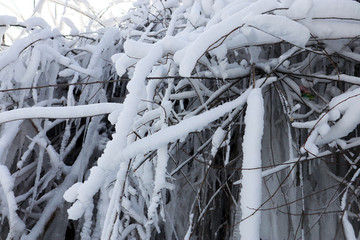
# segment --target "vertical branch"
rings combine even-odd
[[[354,182],[359,175],[360,173],[360,169],[358,169],[355,173],[351,179],[351,180],[347,186],[343,196],[341,200],[341,208],[344,212],[343,216],[342,217],[342,222],[344,229],[345,236],[347,240],[354,240],[358,239],[356,238],[354,229],[348,218],[348,211],[345,209],[347,204],[348,191],[353,182]]]
[[[252,86],[254,90],[255,88],[255,63],[252,63],[251,67],[252,75],[251,73],[252,81]]]
[[[9,171],[7,167],[3,165],[0,165],[0,187],[1,187],[0,191],[4,191],[4,195],[6,199],[2,199],[2,202],[6,202],[7,206],[8,214],[8,220],[10,227],[9,233],[7,239],[15,239],[19,238],[19,235],[21,235],[25,228],[25,224],[24,223],[19,217],[16,212],[17,208],[17,204],[16,202],[14,193],[12,189],[13,189],[14,183]]]
[[[248,104],[245,117],[245,125],[246,123],[244,138],[242,146],[243,146],[243,163],[242,168],[247,170],[242,170],[242,186],[240,194],[240,199],[242,216],[242,220],[240,223],[240,231],[241,239],[252,240],[256,240],[260,239],[260,230],[261,216],[258,210],[261,205],[262,197],[262,186],[261,163],[261,143],[264,125],[264,104],[261,89],[258,88],[251,90],[247,100]]]
[[[305,240],[305,230],[303,224],[304,219],[303,219],[305,215],[305,205],[304,188],[304,180],[303,163],[299,164],[299,168],[300,174],[299,178],[300,178],[301,197],[302,209],[302,215],[300,219],[301,229],[301,239]]]

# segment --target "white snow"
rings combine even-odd
[[[46,29],[42,31],[41,32],[32,34],[31,37],[24,38],[18,41],[15,41],[11,48],[7,49],[7,50],[0,53],[0,69],[2,69],[7,65],[12,62],[16,61],[19,58],[20,54],[24,49],[35,41],[42,39],[54,37],[58,36],[59,34],[57,30],[51,31],[50,29]]]
[[[146,56],[148,54],[152,47],[152,44],[143,42],[137,41],[130,39],[124,43],[124,50],[126,54],[130,57],[135,58],[142,58]]]
[[[94,167],[90,169],[91,174],[90,174],[88,179],[82,184],[77,184],[73,185],[65,191],[66,199],[73,202],[77,199],[77,200],[72,206],[72,207],[68,209],[69,219],[73,219],[76,220],[80,218],[84,213],[86,209],[86,205],[90,202],[90,200],[96,193],[103,183],[103,177],[105,173],[100,167]]]
[[[21,121],[16,121],[4,124],[4,130],[1,131],[0,144],[0,164],[4,164],[6,161],[7,160],[6,155],[7,152],[10,145],[11,146],[13,143],[13,141],[19,131],[22,121],[20,120]]]
[[[330,126],[326,123],[322,123],[324,124],[319,125],[318,129],[319,133],[321,136],[325,136],[330,130]]]
[[[351,20],[351,18],[356,19],[358,18],[360,10],[359,4],[354,1],[348,0],[339,1],[337,0],[317,0],[312,3],[307,0],[305,1],[297,1],[293,4],[300,5],[304,5],[299,9],[295,9],[297,6],[290,8],[289,17],[292,17],[291,14],[295,14],[294,18],[305,14],[305,12],[308,12],[306,20],[300,20],[299,22],[303,24],[311,31],[313,35],[319,38],[327,38],[350,37],[354,37],[359,35],[360,31],[358,27],[358,23]],[[328,20],[333,19],[332,22]],[[307,10],[310,8],[310,11]]]
[[[252,26],[270,35],[283,40],[292,44],[299,47],[305,47],[305,45],[308,41],[310,37],[310,33],[308,29],[303,25],[291,20],[288,18],[282,16],[270,15],[250,15],[245,18],[247,25]]]
[[[153,219],[156,214],[156,212],[161,200],[161,189],[165,187],[166,185],[166,170],[168,159],[167,145],[160,147],[157,152],[158,156],[157,160],[157,164],[155,172],[155,177],[153,193],[148,209],[148,218],[151,222]]]
[[[307,152],[311,154],[312,155],[317,155],[319,152],[319,150],[316,144],[315,145],[316,137],[317,139],[319,133],[317,128],[314,128],[311,133],[306,140],[305,144],[304,145],[301,149],[302,154],[303,153]]]
[[[42,18],[38,17],[33,17],[35,16],[28,18],[24,23],[27,28],[30,29],[31,29],[38,26],[42,28],[42,29],[49,28],[50,28],[49,24]]]
[[[71,30],[70,31],[70,35],[79,35],[80,33],[80,31],[79,30],[71,19],[64,16],[63,15],[62,20]]]
[[[345,191],[342,197],[341,202],[341,208],[344,212],[343,216],[342,217],[342,222],[346,239],[349,240],[355,240],[358,238],[356,238],[354,229],[348,218],[348,211],[346,210],[348,202],[347,201],[348,193],[349,189],[354,181],[357,179],[360,173],[360,169],[357,169],[357,170],[352,177],[350,182],[348,183]]]
[[[6,197],[6,201],[7,209],[7,217],[9,222],[10,228],[10,232],[8,236],[9,237],[10,235],[10,238],[15,237],[15,233],[17,235],[22,232],[25,228],[25,224],[17,214],[16,211],[18,209],[13,190],[14,182],[14,180],[10,173],[8,168],[4,165],[0,165],[0,191],[4,191]]]
[[[40,107],[22,108],[4,112],[0,112],[0,124],[6,122],[24,119],[45,118],[55,118],[60,119],[77,118],[102,115],[108,114],[114,111],[121,111],[122,107],[122,104],[114,103],[101,103],[97,104],[92,104],[80,106],[54,107]]]
[[[197,26],[201,17],[201,4],[200,0],[195,0],[189,14],[188,19],[194,26]]]
[[[263,133],[264,123],[264,102],[262,96],[261,89],[257,88],[252,90],[249,94],[247,101],[248,102],[245,118],[245,131],[243,143],[243,160],[242,169],[252,169],[250,170],[242,170],[242,174],[240,198],[242,218],[239,226],[240,230],[241,239],[252,240],[256,240],[260,239],[260,230],[261,218],[260,211],[257,210],[261,206],[262,198],[262,186],[261,153],[261,141]]]
[[[360,103],[360,88],[350,91],[344,93],[332,99],[329,104],[330,113],[334,110],[334,114],[329,114],[330,121],[336,121],[340,113],[343,116],[328,130],[326,135],[322,137],[317,139],[316,144],[323,144],[328,143],[345,136],[351,132],[360,122],[360,110],[358,107]]]
[[[234,14],[220,22],[206,29],[191,45],[186,48],[184,56],[180,64],[179,72],[180,76],[189,77],[196,63],[205,52],[214,44],[223,37],[245,24],[244,16],[248,15],[250,9],[258,13],[275,8],[278,4],[274,1],[266,0],[257,1],[249,7],[242,10]]]
[[[115,62],[115,66],[117,73],[119,76],[120,77],[124,75],[128,67],[135,64],[136,63],[136,59],[131,58],[125,54],[123,53],[119,53],[112,56],[112,61]]]
[[[313,6],[313,0],[295,0],[291,5],[287,11],[286,13],[289,18],[299,19],[307,17],[309,12]]]
[[[166,180],[167,166],[169,158],[168,152],[168,148],[167,144],[162,145],[157,151],[156,167],[155,171],[154,182],[153,193],[149,204],[148,211],[147,217],[148,215],[148,221],[154,221],[156,214],[157,209],[161,202],[161,190],[169,185]],[[161,123],[161,129],[166,129],[168,126],[167,121],[167,117],[172,108],[172,104],[169,100],[170,94],[174,86],[173,81],[170,81],[161,105],[164,111],[161,112],[160,120],[159,123]]]
[[[212,138],[212,145],[211,154],[213,158],[224,141],[227,133],[227,132],[220,127],[219,126],[215,132]]]
[[[16,24],[17,22],[17,18],[13,16],[3,15],[1,15],[0,18],[0,25],[7,25]]]
[[[355,233],[354,229],[348,218],[348,212],[346,211],[344,211],[344,213],[342,217],[342,222],[345,235],[346,239],[347,240],[355,240],[357,239]]]
[[[115,127],[117,132],[113,136],[113,140],[109,141],[102,156],[98,160],[98,167],[105,170],[106,169],[110,170],[119,169],[117,174],[114,188],[104,223],[104,228],[102,234],[102,238],[109,238],[111,234],[112,229],[111,225],[115,220],[119,205],[118,201],[122,193],[130,159],[124,153],[124,149],[128,143],[128,138],[129,130],[132,128],[133,122],[137,115],[139,106],[141,99],[146,91],[145,82],[146,78],[151,72],[153,67],[166,51],[163,46],[163,44],[170,39],[164,38],[164,39],[153,45],[146,56],[139,61],[136,65],[132,80],[128,83],[127,88],[129,92],[124,102],[124,107],[119,117]],[[104,179],[104,174],[100,179]]]
[[[349,18],[355,18],[355,19],[359,17],[360,7],[360,6],[356,1],[348,0],[341,0],[343,1],[335,0],[313,0],[313,5],[310,12],[309,13],[310,16],[315,17],[327,17],[332,16],[330,17]],[[304,1],[300,1],[298,2],[302,2]]]
[[[101,33],[101,43],[95,47],[82,47],[64,54],[57,50],[62,47],[48,37],[63,38],[59,32],[49,30],[46,22],[33,18],[27,22],[29,27],[38,26],[31,38],[25,38],[12,46],[8,51],[0,52],[0,69],[6,68],[12,62],[23,56],[27,59],[17,64],[19,71],[1,84],[3,88],[17,84],[23,86],[36,86],[39,72],[50,62],[59,64],[50,81],[56,82],[56,77],[72,77],[71,84],[84,79],[83,75],[89,76],[89,81],[97,81],[102,75],[114,73],[102,71],[105,59],[116,51],[125,51],[111,56],[119,77],[125,74],[131,79],[127,86],[128,92],[124,104],[104,103],[80,106],[58,107],[27,107],[27,101],[17,109],[0,113],[0,124],[4,122],[0,145],[0,156],[4,157],[10,143],[5,138],[14,139],[21,121],[12,124],[5,122],[33,118],[48,118],[65,119],[109,114],[108,119],[116,128],[96,166],[91,168],[88,179],[83,183],[72,184],[83,179],[91,151],[82,151],[79,158],[66,179],[48,203],[43,215],[27,238],[34,238],[41,233],[51,214],[62,201],[57,198],[63,194],[65,200],[74,203],[68,212],[70,220],[84,217],[82,238],[91,239],[93,207],[97,212],[96,234],[105,239],[127,238],[137,230],[140,238],[150,238],[153,228],[158,228],[158,220],[168,214],[162,198],[162,190],[169,187],[167,169],[170,154],[177,141],[183,142],[192,132],[204,131],[208,134],[218,127],[211,140],[211,154],[214,158],[218,149],[226,145],[227,154],[225,164],[229,161],[230,149],[229,142],[223,143],[228,136],[223,123],[219,128],[219,119],[225,116],[230,123],[244,105],[248,104],[245,115],[245,133],[242,144],[243,158],[240,200],[242,217],[239,229],[242,239],[260,239],[261,214],[258,210],[262,202],[262,177],[292,166],[298,161],[314,159],[312,155],[298,159],[293,157],[290,125],[285,148],[290,148],[288,161],[269,170],[262,171],[262,140],[264,124],[264,102],[260,85],[266,78],[257,80],[255,89],[248,88],[249,82],[229,78],[251,76],[249,64],[253,64],[271,75],[277,75],[272,70],[302,71],[301,57],[290,58],[300,52],[313,50],[313,44],[308,44],[310,33],[316,37],[359,36],[358,20],[337,18],[358,18],[359,6],[350,1],[320,0],[244,0],[240,1],[224,0],[186,0],[182,2],[172,0],[164,2],[164,6],[177,6],[176,11],[165,9],[164,14],[172,14],[170,22],[165,21],[163,25],[153,22],[145,26],[143,16],[128,15],[122,23],[129,28],[124,31],[114,28],[106,34]],[[293,123],[294,127],[310,129],[310,134],[302,150],[321,155],[329,152],[319,152],[320,145],[334,142],[346,149],[352,144],[340,139],[360,124],[359,91],[353,89],[332,100],[329,105],[330,111],[312,121]],[[41,153],[48,151],[50,165],[56,168],[69,139],[64,136],[59,154],[46,137],[31,137],[32,144],[21,157],[21,164],[26,164],[26,158],[38,145]],[[296,93],[300,95],[299,80],[290,80],[290,74],[281,84],[283,91],[284,110],[290,117],[295,110],[303,113],[302,103]],[[326,50],[338,51],[338,55],[356,59],[360,57],[354,48],[346,47],[347,41],[334,44],[325,41]],[[95,88],[88,85],[81,94],[82,105],[94,93],[94,103],[106,100],[105,93],[95,94]],[[357,84],[360,78],[341,74],[337,76],[317,75],[322,81],[327,83],[340,77],[340,81]],[[53,97],[54,89],[32,90],[34,102],[41,101],[44,94],[51,93],[49,98]],[[317,101],[304,101],[313,110],[298,117],[310,116],[313,112],[324,112]],[[343,220],[346,237],[350,239],[354,236],[347,214]],[[70,87],[66,99],[68,105],[75,105],[74,88]],[[192,208],[189,213],[190,226],[185,238],[191,238],[194,213]],[[191,107],[198,108],[187,111],[183,100],[198,97]],[[72,33],[78,32],[74,23],[64,17],[63,22],[72,28]],[[138,1],[137,8],[147,14],[145,5],[149,1]],[[96,207],[93,203],[93,196],[100,190],[101,199]],[[214,78],[215,90],[203,77]],[[180,170],[187,162],[179,162],[174,171]],[[264,86],[276,80],[274,76],[266,79]],[[194,73],[194,78],[179,80],[178,75],[188,77]],[[280,43],[276,51],[269,48],[276,43]],[[29,52],[25,50],[35,41],[36,43]],[[98,130],[94,133],[93,140],[96,144]],[[337,10],[343,6],[349,14]],[[165,235],[169,228],[170,218],[166,224]],[[155,1],[154,6],[163,7],[160,2]],[[84,127],[82,131],[87,134],[92,132]],[[175,89],[172,81],[180,82]],[[5,17],[4,23],[14,21]],[[283,54],[272,59],[276,52]],[[109,41],[115,49],[108,49]],[[308,84],[309,80],[304,78],[302,82]],[[41,127],[41,121],[33,121]],[[36,172],[40,176],[41,165]],[[338,17],[334,19],[319,19],[330,17]],[[291,8],[274,10],[286,6]],[[84,149],[91,144],[85,142]],[[323,100],[330,100],[326,94]],[[86,53],[92,56],[85,59]],[[92,40],[84,38],[84,42]]]
[[[79,188],[82,184],[82,182],[78,182],[71,186],[71,188],[70,188],[65,192],[63,196],[66,201],[69,202],[74,202],[76,199],[78,195],[78,190]]]

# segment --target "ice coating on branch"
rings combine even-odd
[[[258,209],[261,205],[262,201],[262,191],[261,148],[261,140],[263,135],[264,121],[264,101],[263,101],[261,89],[257,88],[252,90],[249,94],[247,101],[247,109],[245,115],[245,133],[242,146],[243,148],[243,161],[242,168],[251,170],[242,170],[242,174],[240,198],[242,218],[239,226],[240,230],[241,239],[254,240],[260,239],[260,233],[261,215]]]

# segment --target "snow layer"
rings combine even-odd
[[[3,15],[1,16],[0,17],[0,25],[7,25],[16,24],[17,22],[17,18],[13,16]]]
[[[15,41],[11,48],[7,49],[7,50],[0,53],[0,69],[2,69],[7,65],[12,62],[16,61],[19,57],[21,52],[30,45],[34,42],[39,41],[37,40],[44,39],[59,36],[59,32],[56,30],[51,31],[50,29],[45,29],[39,33],[35,33],[28,37],[20,40],[21,41]]]
[[[287,12],[287,16],[291,18],[300,19],[298,18],[303,18],[307,17],[309,12],[313,6],[313,0],[295,0],[291,5],[288,10]]]
[[[93,104],[80,106],[56,107],[37,107],[25,108],[17,109],[0,113],[0,124],[3,123],[23,119],[46,118],[66,119],[71,118],[77,118],[102,115],[108,114],[114,111],[118,111],[122,109],[122,104],[114,103],[101,103],[97,104]]]
[[[261,205],[262,197],[262,182],[261,159],[261,140],[263,135],[264,119],[264,102],[262,96],[261,89],[253,89],[249,94],[247,101],[248,104],[245,117],[245,125],[246,123],[244,138],[242,146],[243,148],[243,162],[242,169],[252,169],[250,170],[242,170],[242,186],[240,194],[240,199],[242,216],[242,220],[240,223],[240,231],[241,239],[252,240],[256,240],[260,239],[260,232],[261,216],[258,210]]]
[[[115,128],[116,128],[116,132],[113,136],[113,140],[109,141],[103,154],[98,161],[99,168],[106,170],[119,170],[116,177],[116,181],[113,190],[108,210],[106,214],[104,225],[105,226],[102,233],[102,238],[109,239],[112,231],[112,226],[119,210],[119,200],[122,194],[130,159],[125,155],[123,154],[123,150],[128,142],[128,138],[129,130],[132,129],[133,122],[137,115],[141,99],[146,91],[145,82],[146,78],[152,71],[153,67],[166,51],[163,46],[170,39],[164,38],[164,39],[153,45],[148,54],[137,63],[135,71],[132,80],[128,83],[127,88],[129,92],[124,102],[124,108],[118,118]],[[104,180],[105,175],[101,176]]]
[[[341,208],[344,212],[343,216],[342,217],[342,222],[346,239],[349,240],[355,240],[358,238],[356,238],[354,229],[348,218],[348,211],[346,210],[348,203],[348,201],[347,201],[349,189],[354,182],[358,177],[360,173],[360,169],[357,169],[357,170],[352,177],[350,182],[347,185],[345,192],[342,197],[341,202]]]
[[[183,58],[180,64],[179,72],[180,76],[189,77],[196,63],[205,52],[222,38],[226,36],[246,23],[243,16],[247,16],[251,6],[252,13],[261,13],[265,11],[270,10],[274,8],[278,5],[276,1],[271,0],[262,0],[254,3],[249,7],[242,10],[235,14],[234,14],[220,22],[206,29],[186,50]]]
[[[227,132],[220,127],[215,131],[215,132],[212,138],[212,145],[211,154],[213,158],[216,154],[222,143],[224,142]]]
[[[334,38],[355,37],[359,35],[360,31],[358,24],[355,19],[358,19],[360,10],[360,6],[356,1],[348,0],[339,1],[337,0],[317,0],[312,2],[313,3],[309,12],[305,20],[298,21],[303,24],[308,28],[309,28],[313,35],[319,38]],[[289,17],[294,17],[290,14],[295,14],[295,19],[298,14],[294,13],[295,8],[290,8]],[[310,7],[309,1],[299,1],[299,5],[305,2],[303,6]],[[301,12],[305,10],[301,8],[296,10],[296,12]]]
[[[357,239],[355,233],[354,229],[348,218],[348,213],[349,212],[345,211],[342,217],[342,222],[345,235],[346,239],[347,240],[355,240]]]
[[[308,29],[303,25],[291,20],[288,18],[282,16],[270,15],[251,15],[246,18],[246,23],[274,37],[279,38],[296,46],[301,47],[305,47],[305,45],[308,41],[310,37],[310,33]]]
[[[360,88],[344,93],[332,99],[329,104],[329,108],[331,109],[328,115],[329,117],[329,121],[335,121],[339,115],[339,112],[343,116],[329,129],[325,135],[317,139],[316,144],[323,144],[328,143],[345,136],[355,129],[360,122],[360,108],[358,107],[360,103]],[[329,114],[332,112],[334,112],[333,114]]]

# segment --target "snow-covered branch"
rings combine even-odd
[[[81,106],[55,107],[36,107],[16,109],[0,113],[0,124],[2,123],[19,120],[30,119],[44,118],[49,119],[61,119],[80,118],[96,116],[107,114],[109,114],[116,111],[120,112],[122,109],[122,104],[116,103],[100,103],[98,104],[92,104]]]
[[[284,239],[339,239],[357,237],[359,229],[355,223],[358,219],[360,206],[357,201],[359,153],[359,108],[360,4],[352,0],[287,0],[219,1],[208,0],[160,1],[138,0],[129,12],[122,17],[111,15],[116,3],[99,13],[86,1],[44,1],[38,3],[31,18],[23,22],[8,16],[0,17],[1,48],[0,57],[0,217],[4,221],[0,228],[0,239],[66,239]],[[60,24],[58,28],[52,28],[50,23],[36,16],[46,6],[53,6],[56,12],[52,19]],[[84,26],[67,16],[68,11],[81,13]],[[341,214],[345,231],[337,231]],[[12,39],[15,30],[20,35]]]

